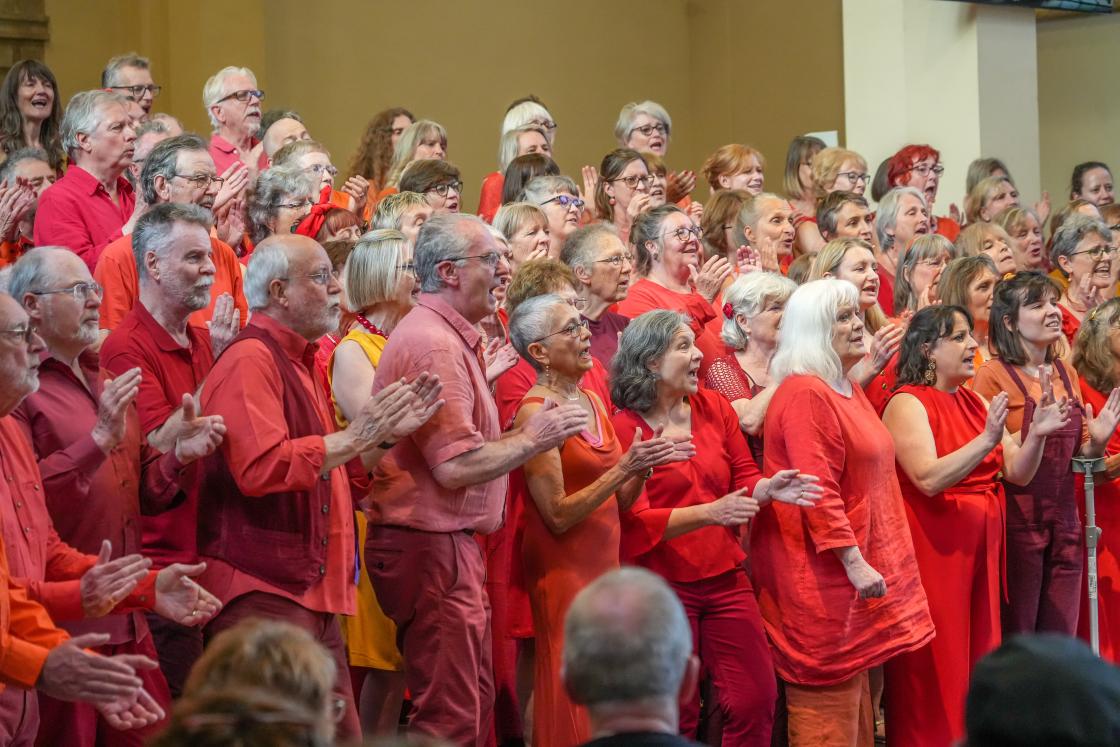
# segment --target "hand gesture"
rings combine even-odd
[[[628,475],[644,475],[653,467],[674,462],[686,461],[690,459],[695,450],[691,445],[691,436],[685,442],[689,448],[682,448],[682,444],[661,435],[664,428],[658,427],[649,441],[643,441],[641,429],[637,428],[630,447],[619,462],[620,469]]]
[[[246,232],[245,201],[239,197],[227,203],[222,209],[214,210],[216,230],[219,239],[231,247],[236,247],[241,243]]]
[[[157,573],[155,589],[156,598],[153,610],[162,617],[184,626],[199,626],[210,620],[221,609],[221,604],[217,598],[192,579],[205,572],[206,563],[199,563],[194,565],[174,564],[167,567]]]
[[[223,293],[216,300],[211,320],[205,323],[210,333],[212,351],[215,359],[219,356],[240,331],[240,310],[236,308],[233,298],[229,293]]]
[[[870,348],[870,353],[872,360],[872,364],[876,372],[881,372],[890,361],[899,349],[905,330],[901,325],[887,324],[878,331],[873,337]]]
[[[587,207],[594,216],[595,210],[595,196],[599,180],[599,176],[596,167],[586,165],[581,168],[582,186],[581,196]]]
[[[689,205],[686,212],[696,225],[700,225],[701,221],[703,217],[704,205],[697,201],[692,201]]]
[[[990,400],[985,426],[984,434],[992,449],[1002,441],[1004,436],[1008,410],[1008,396],[1006,392],[1000,392]],[[1036,409],[1035,428],[1038,424],[1038,412]]]
[[[10,187],[0,184],[0,239],[13,241],[18,237],[20,224],[36,203],[37,196],[33,189],[23,183]]]
[[[861,558],[849,564],[845,564],[845,568],[849,581],[855,588],[861,599],[885,597],[887,589],[885,581],[881,574]]]
[[[737,526],[747,522],[759,512],[759,504],[757,500],[747,495],[748,488],[741,488],[718,499],[707,505],[709,519],[711,524],[722,526]]]
[[[249,185],[250,174],[248,169],[243,163],[236,161],[220,175],[224,180],[215,198],[211,209],[215,214],[241,197]]]
[[[368,399],[345,431],[355,437],[358,452],[363,452],[389,439],[394,429],[405,417],[409,410],[408,405],[414,396],[412,388],[401,379],[393,382]]]
[[[156,723],[165,717],[165,712],[146,690],[142,688],[134,696],[105,702],[94,703],[94,706],[112,728],[122,731],[143,728]]]
[[[669,203],[676,203],[688,196],[695,187],[697,179],[695,172],[687,170],[678,172],[671,172],[667,175],[666,200]]]
[[[770,500],[806,507],[813,507],[821,498],[823,491],[816,476],[801,474],[797,469],[788,469],[776,472],[769,480],[767,496]]]
[[[137,663],[142,668],[156,668],[157,664],[143,656],[100,656],[83,650],[107,644],[111,636],[104,634],[88,634],[69,639],[49,651],[34,688],[58,700],[109,703],[137,697],[143,683],[135,673]]]
[[[353,198],[353,203],[352,212],[360,216],[362,215],[368,196],[370,185],[368,181],[360,175],[355,175],[348,178],[340,191],[344,192]]]
[[[1039,219],[1040,224],[1044,225],[1051,212],[1051,200],[1048,191],[1043,191],[1040,200],[1034,204],[1034,209]]]
[[[559,447],[569,438],[580,433],[587,427],[587,414],[583,407],[577,404],[557,405],[552,399],[546,399],[540,409],[527,419],[522,427],[522,432],[534,446],[538,453]]]
[[[1103,303],[1106,299],[1104,298],[1103,289],[1095,286],[1092,281],[1093,277],[1092,273],[1087,273],[1080,278],[1078,286],[1079,291],[1086,304],[1087,309],[1091,309]]]
[[[650,196],[648,192],[643,193],[636,193],[632,198],[627,208],[627,214],[631,224],[635,221],[640,214],[650,207]]]
[[[199,416],[197,402],[191,393],[185,393],[182,398],[182,415],[178,433],[175,443],[175,454],[181,463],[187,464],[210,455],[219,447],[227,432],[223,417],[219,415]]]
[[[746,245],[741,245],[736,252],[737,267],[740,275],[748,274],[752,272],[763,271],[761,264],[761,257],[758,251],[751,247]]]
[[[84,615],[88,618],[98,618],[107,614],[125,599],[146,576],[151,565],[151,561],[137,554],[128,555],[111,561],[112,548],[109,540],[103,540],[96,564],[82,575],[79,582],[80,596]]]
[[[959,224],[963,224],[963,216],[960,209],[957,204],[951,203],[949,207],[949,215],[950,219]]]
[[[1091,404],[1086,404],[1086,413],[1087,429],[1092,442],[1099,444],[1103,447],[1109,440],[1120,422],[1120,388],[1114,388],[1111,392],[1100,412],[1094,418],[1094,412]]]
[[[695,265],[689,265],[690,281],[698,293],[708,301],[713,302],[723,288],[724,281],[729,277],[732,271],[732,267],[725,257],[717,255],[707,259],[698,271]]]
[[[422,373],[413,380],[408,386],[413,395],[412,399],[405,407],[402,419],[398,420],[389,437],[390,441],[395,442],[412,434],[431,419],[434,414],[445,404],[445,400],[438,398],[442,390],[442,385],[437,375]]]
[[[483,352],[484,359],[486,366],[486,376],[488,384],[492,384],[503,374],[515,366],[520,359],[519,355],[511,344],[505,344],[500,337],[496,337],[488,343]]]
[[[100,398],[97,421],[91,434],[94,441],[103,452],[107,454],[123,440],[126,429],[126,419],[129,407],[138,393],[141,376],[140,368],[136,367],[126,371],[114,379],[105,381]]]

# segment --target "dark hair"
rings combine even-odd
[[[436,186],[452,181],[460,181],[460,172],[458,168],[449,162],[441,159],[419,159],[408,165],[401,176],[399,188],[401,192],[409,191],[422,194]]]
[[[927,344],[930,349],[940,340],[948,337],[952,332],[958,315],[963,316],[971,331],[973,322],[970,315],[964,307],[953,305],[931,305],[920,310],[911,318],[901,345],[898,357],[896,388],[906,385],[919,385],[926,384],[924,377],[929,364],[929,354],[921,348]]]
[[[394,107],[379,112],[368,123],[349,168],[351,176],[359,174],[371,182],[371,191],[383,189],[391,168],[394,150],[392,143],[392,123],[399,116],[407,116],[411,122],[416,119],[408,109],[400,107]]]
[[[613,209],[611,203],[611,197],[605,192],[605,185],[620,176],[630,163],[637,161],[645,162],[644,157],[638,151],[628,148],[618,148],[605,155],[601,163],[599,171],[599,178],[596,188],[594,198],[595,207],[600,217],[609,222],[613,220]]]
[[[647,312],[632,320],[620,337],[618,351],[612,360],[609,380],[612,403],[621,410],[631,410],[640,414],[648,411],[656,401],[658,378],[649,367],[664,356],[681,326],[687,327],[689,323],[688,317],[676,311],[656,309]]]
[[[880,202],[883,198],[892,188],[889,178],[890,159],[888,158],[880,163],[875,173],[870,185],[870,193],[873,201]]]
[[[835,238],[837,227],[837,214],[847,202],[855,204],[869,211],[869,204],[865,198],[855,193],[846,191],[835,191],[828,194],[818,202],[816,213],[817,222],[821,233],[826,239]]]
[[[675,204],[670,203],[645,210],[634,219],[629,238],[631,244],[635,247],[636,267],[639,276],[647,276],[652,267],[653,257],[646,244],[652,242],[660,246],[662,241],[661,232],[662,224],[669,215],[676,213],[685,214],[683,210]]]
[[[1106,170],[1111,176],[1111,170],[1105,163],[1097,161],[1088,161],[1076,165],[1072,171],[1070,199],[1075,199],[1075,195],[1081,195],[1084,176],[1087,172],[1098,168]]]
[[[139,185],[142,198],[149,206],[156,204],[159,199],[155,187],[155,177],[162,176],[169,182],[175,175],[178,169],[178,158],[181,153],[193,151],[207,151],[207,143],[200,136],[190,133],[185,133],[181,135],[168,138],[158,143],[150,152],[145,160],[140,174]]]
[[[814,136],[805,135],[794,137],[791,141],[787,151],[783,183],[785,194],[791,200],[801,199],[803,191],[800,182],[800,167],[807,156],[811,156],[827,147],[824,141]]]
[[[531,180],[538,176],[559,176],[561,172],[559,167],[551,157],[538,153],[518,156],[511,161],[504,172],[504,181],[501,201],[502,205],[517,202],[522,191]]]
[[[709,200],[705,203],[700,222],[703,233],[703,242],[706,257],[717,255],[728,255],[739,246],[732,247],[727,245],[724,226],[729,225],[734,226],[743,205],[751,200],[751,194],[744,190],[719,189],[714,192]]]
[[[1009,365],[1025,365],[1027,361],[1026,352],[1019,338],[1018,329],[1019,312],[1022,306],[1039,302],[1049,295],[1056,301],[1061,293],[1058,285],[1051,278],[1037,271],[1019,272],[997,284],[994,292],[989,324],[989,344],[992,352]],[[1046,354],[1046,362],[1051,362],[1055,356],[1054,346],[1050,346]],[[1005,318],[1011,328],[1005,322]]]
[[[40,141],[47,152],[49,165],[57,172],[61,172],[64,160],[59,133],[62,116],[59,88],[54,74],[43,62],[36,60],[20,60],[9,69],[0,88],[0,149],[6,155],[29,145],[24,141],[23,121],[18,102],[19,90],[24,79],[40,80],[49,84],[54,94],[50,115],[43,121],[40,134]]]

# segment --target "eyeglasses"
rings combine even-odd
[[[949,260],[944,257],[938,258],[922,259],[917,261],[916,264],[934,268],[941,268],[947,266]]]
[[[595,263],[606,263],[610,264],[615,268],[620,268],[623,264],[632,265],[634,261],[634,255],[630,253],[626,253],[624,254],[616,255],[603,259],[595,260]]]
[[[5,335],[22,342],[26,345],[30,345],[35,334],[34,328],[29,325],[25,327],[19,327],[12,329],[0,330],[0,334]]]
[[[697,240],[701,239],[703,235],[703,231],[699,226],[693,225],[692,226],[679,228],[674,231],[662,234],[662,239],[671,236],[675,236],[680,242],[684,243],[689,241],[690,236],[695,236]]]
[[[311,280],[318,285],[327,285],[331,279],[338,280],[339,276],[339,272],[333,269],[322,269],[317,272],[306,275],[299,276],[295,276],[295,278],[306,278]],[[289,281],[294,278],[290,276],[279,278],[282,280]]]
[[[565,209],[574,206],[581,211],[585,204],[585,201],[579,198],[561,194],[540,203],[541,206],[554,202],[556,202]]]
[[[654,132],[663,135],[667,133],[667,129],[664,124],[658,122],[657,124],[645,125],[633,128],[629,131],[629,135],[631,135],[635,132],[640,132],[643,136],[647,137],[651,136]]]
[[[1105,256],[1111,257],[1115,255],[1116,251],[1115,249],[1109,246],[1098,246],[1090,249],[1072,252],[1070,256],[1075,256],[1079,254],[1088,254],[1092,260],[1098,260]]]
[[[265,92],[258,89],[248,89],[246,90],[240,90],[229,94],[219,99],[216,103],[221,103],[230,99],[235,99],[240,103],[248,103],[252,97],[256,97],[260,102],[265,96]]]
[[[132,86],[109,86],[108,88],[112,90],[121,90],[128,91],[129,96],[134,100],[139,100],[143,97],[145,92],[150,93],[153,99],[160,94],[162,87],[158,85],[134,85]]]
[[[446,197],[452,190],[461,195],[461,191],[463,184],[461,181],[452,181],[454,182],[445,183],[436,185],[428,189],[427,192],[434,192],[441,197]]]
[[[941,164],[936,164],[932,166],[928,166],[924,164],[919,164],[910,167],[910,171],[915,172],[923,176],[927,176],[931,173],[939,176],[944,172],[944,168]]]
[[[501,259],[507,258],[507,254],[496,252],[492,252],[482,255],[470,255],[459,257],[445,257],[438,260],[438,262],[449,261],[455,262],[463,260],[475,259],[479,259],[485,264],[491,267],[496,267]]]
[[[301,201],[284,203],[278,203],[277,208],[296,209],[302,209],[309,208],[315,203],[310,199],[308,198]]]
[[[410,273],[415,274],[416,268],[415,263],[411,262],[407,262],[397,266],[397,269],[406,272]]]
[[[537,127],[551,133],[557,129],[557,124],[551,120],[532,120],[526,124]]]
[[[837,178],[843,177],[847,179],[850,183],[855,184],[862,182],[867,183],[870,178],[870,174],[851,171],[841,172],[837,174]]]
[[[332,177],[336,176],[338,172],[338,169],[332,165],[328,164],[313,164],[308,166],[306,170],[319,174],[325,172]]]
[[[533,342],[540,342],[544,340],[557,335],[566,334],[572,338],[577,340],[581,335],[581,331],[589,329],[589,322],[585,319],[581,319],[571,323],[558,331],[534,340]]]
[[[64,288],[44,290],[30,291],[35,295],[70,294],[76,300],[81,301],[85,300],[94,295],[102,298],[104,289],[98,282],[80,282]]]
[[[648,190],[654,180],[653,175],[635,175],[607,180],[611,182],[621,182],[625,183],[627,187],[633,190],[639,189],[639,185],[643,188]]]
[[[220,189],[226,178],[204,173],[190,175],[184,174],[174,174],[173,176],[185,179],[196,187],[207,189],[213,183],[217,183]]]

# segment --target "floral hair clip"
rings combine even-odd
[[[722,308],[722,311],[725,317],[730,320],[734,317],[734,309],[730,303],[725,303]]]

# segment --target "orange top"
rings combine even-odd
[[[504,175],[499,172],[493,172],[485,177],[480,190],[480,199],[477,214],[487,223],[492,223],[496,213],[501,206],[502,196],[504,185]]]
[[[1006,392],[1008,396],[1008,413],[1005,427],[1009,433],[1015,434],[1021,431],[1025,401],[1022,392],[1012,379],[1000,361],[993,358],[979,367],[973,381],[973,390],[989,401],[999,392]],[[1067,392],[1061,378],[1056,369],[1052,371],[1051,380],[1053,393],[1056,400],[1070,395],[1078,401],[1082,401],[1078,378],[1071,368],[1067,366],[1073,392]],[[1031,397],[1037,402],[1043,395],[1038,377],[1031,376],[1018,366],[1017,371]],[[1087,433],[1083,431],[1083,442],[1087,437]],[[1060,361],[1055,361],[1054,366],[1060,365]]]
[[[26,251],[34,246],[33,240],[21,235],[16,241],[4,241],[0,242],[0,269],[15,263]]]
[[[132,235],[128,234],[109,244],[102,253],[93,276],[105,288],[100,311],[100,329],[112,330],[125,318],[139,298],[139,283],[137,266],[132,246]],[[212,254],[215,270],[210,304],[205,308],[190,315],[190,324],[204,328],[211,318],[217,298],[225,292],[233,296],[235,306],[240,312],[240,325],[244,327],[248,318],[247,302],[244,296],[242,272],[238,258],[231,247],[211,235]]]
[[[375,195],[368,199],[363,214],[363,219],[367,224],[371,221],[377,205],[386,197],[399,192],[399,188],[390,186],[381,190]]]

